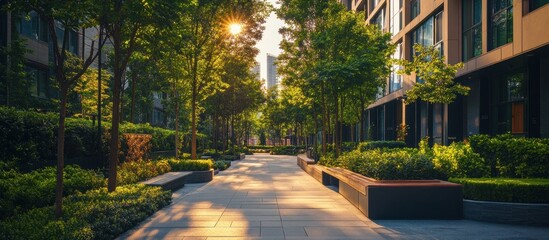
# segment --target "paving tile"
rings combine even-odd
[[[261,237],[275,237],[284,238],[284,232],[282,227],[261,227]]]
[[[172,193],[172,203],[151,216],[135,228],[121,235],[118,239],[229,240],[295,240],[314,239],[318,240],[391,239],[548,239],[549,228],[530,227],[494,224],[463,220],[389,220],[371,221],[343,197],[332,189],[324,186],[308,175],[297,166],[295,157],[285,156],[255,155],[249,156],[243,161],[235,161],[229,169],[215,176],[214,180],[208,183],[196,184],[188,184],[183,188]]]

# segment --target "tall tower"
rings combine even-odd
[[[278,80],[277,68],[275,64],[277,58],[276,57],[276,56],[269,54],[267,54],[267,89],[277,86],[278,83],[277,78]]]

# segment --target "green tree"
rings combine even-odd
[[[98,94],[98,69],[89,68],[81,77],[77,82],[74,89],[74,93],[79,95],[80,99],[81,111],[80,115],[83,117],[98,116],[97,104]],[[108,85],[108,81],[102,81],[101,95],[102,101],[102,108],[105,114],[106,119],[110,119],[110,116],[107,116],[111,113],[112,107],[112,103],[109,102]],[[105,79],[109,79],[111,77],[109,72],[103,69],[102,74]]]
[[[417,44],[414,47],[415,56],[412,61],[402,60],[397,62],[403,67],[398,73],[410,75],[413,72],[422,80],[416,84],[411,89],[406,92],[407,98],[405,102],[409,103],[421,100],[431,103],[437,103],[444,104],[444,115],[447,115],[447,105],[453,102],[458,95],[467,95],[470,88],[457,83],[454,79],[458,69],[463,68],[463,63],[453,64],[447,64],[445,58],[432,46],[425,46]]]
[[[68,2],[59,0],[15,0],[8,3],[8,8],[14,12],[27,13],[34,10],[46,24],[51,41],[53,56],[53,64],[54,75],[59,91],[59,124],[57,136],[57,167],[56,190],[55,213],[57,217],[61,217],[62,213],[63,181],[64,155],[65,123],[68,95],[73,88],[77,81],[86,71],[97,56],[97,51],[95,51],[95,42],[92,42],[90,53],[86,59],[82,60],[68,51],[69,43],[69,35],[71,31],[79,31],[80,29],[93,26],[96,22],[95,16],[97,16],[95,1],[84,0],[72,1]],[[104,40],[100,39],[99,48],[104,44]]]
[[[467,95],[470,88],[462,85],[454,81],[455,76],[458,70],[463,67],[463,63],[458,63],[454,65],[447,64],[445,58],[432,46],[427,47],[422,45],[416,44],[414,48],[415,55],[412,61],[400,60],[399,63],[403,68],[399,73],[409,75],[414,72],[421,80],[410,89],[406,93],[407,97],[406,102],[409,103],[421,100],[431,103],[437,103],[448,104],[453,102],[458,95]]]
[[[265,21],[268,11],[268,5],[263,1],[255,0],[249,1],[227,0],[214,0],[212,1],[197,1],[190,5],[185,16],[178,21],[180,41],[173,44],[179,48],[175,51],[183,56],[183,64],[184,74],[190,82],[191,130],[191,157],[196,159],[198,118],[201,111],[199,105],[206,99],[224,86],[220,75],[223,65],[223,58],[232,43],[241,45],[241,49],[252,49],[256,42],[261,38],[262,30],[261,24]],[[244,27],[244,31],[235,39],[231,38],[228,30],[230,23],[241,23]],[[247,57],[254,57],[246,54]]]
[[[128,65],[128,62],[139,45],[139,41],[151,33],[150,28],[172,28],[174,23],[173,19],[177,19],[178,15],[185,6],[185,1],[170,1],[152,0],[144,1],[132,0],[128,1],[122,0],[115,0],[100,3],[101,11],[101,17],[102,23],[112,43],[113,54],[112,65],[113,78],[112,79],[112,100],[113,104],[110,149],[109,155],[108,188],[109,193],[116,190],[116,182],[118,160],[119,138],[119,128],[121,116],[121,95],[123,88],[123,77]]]
[[[280,72],[284,77],[284,85],[300,88],[306,98],[312,99],[311,104],[313,122],[320,116],[322,133],[323,153],[325,153],[329,134],[332,142],[336,144],[336,154],[340,147],[342,136],[342,123],[345,119],[345,111],[362,111],[368,102],[372,102],[375,96],[373,89],[377,89],[385,84],[384,77],[389,73],[389,60],[394,48],[390,42],[390,35],[382,33],[373,26],[364,24],[363,14],[348,11],[336,0],[324,1],[287,0],[282,2],[282,6],[278,12],[279,16],[285,20],[288,26],[282,29],[283,39],[281,46],[284,52],[279,56]],[[354,108],[345,107],[346,103],[353,102],[356,97],[361,97],[362,105]],[[354,90],[360,88],[366,93],[361,96],[351,94]]]

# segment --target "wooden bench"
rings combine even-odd
[[[462,217],[463,208],[462,191],[462,186],[458,184],[437,180],[380,180],[372,179],[348,170],[340,168],[324,168],[322,174],[322,184],[336,186],[339,193],[371,219],[458,219]]]
[[[142,182],[144,184],[150,186],[158,186],[165,190],[176,190],[184,186],[185,182],[185,177],[191,174],[190,172],[169,172],[164,174],[150,179]]]
[[[322,183],[322,173],[325,168],[326,170],[326,166],[317,165],[314,160],[309,158],[305,155],[301,154],[297,156],[297,165],[301,168],[311,176],[321,183]]]

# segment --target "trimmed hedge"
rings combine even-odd
[[[485,160],[490,170],[490,174],[492,177],[549,178],[549,139],[523,138],[516,138],[509,134],[505,134],[494,137],[490,137],[486,135],[475,135],[469,137],[470,144],[474,152],[480,154]]]
[[[35,171],[25,174],[16,174],[11,178],[0,179],[0,219],[29,210],[33,208],[48,206],[54,203],[55,199],[56,171],[55,167],[47,167],[47,168]],[[64,194],[65,196],[74,194],[78,192],[83,192],[105,186],[105,179],[100,173],[90,170],[84,170],[75,165],[69,165],[64,168]]]
[[[158,187],[150,187],[142,185],[128,185],[117,188],[115,192],[110,193],[104,188],[70,196],[64,199],[64,214],[62,220],[56,220],[53,212],[53,207],[38,208],[16,216],[0,223],[0,231],[3,239],[42,239],[46,238],[51,239],[113,239],[136,225],[161,208],[168,205],[171,201],[171,193]]]
[[[270,154],[273,155],[297,155],[300,151],[304,151],[305,150],[305,146],[301,145],[296,145],[298,146],[293,145],[290,145],[286,146],[276,146],[271,149]]]
[[[0,143],[0,163],[0,168],[5,170],[14,169],[21,172],[29,172],[33,170],[55,165],[56,159],[58,116],[53,113],[41,113],[30,111],[23,111],[5,107],[0,107]],[[105,155],[109,152],[110,122],[103,122],[103,134],[100,146],[98,146],[97,126],[90,120],[78,118],[66,118],[65,145],[65,156],[66,160],[95,157],[99,147]],[[152,135],[152,151],[175,150],[175,131],[151,126],[147,124],[137,124],[125,123],[120,125],[120,133],[140,133]],[[101,168],[103,163],[94,161],[95,166],[88,166],[92,168]],[[78,163],[78,160],[70,162]]]
[[[25,111],[20,111],[13,108],[0,107],[0,144],[0,162],[7,164],[3,168],[16,169],[26,172],[34,169],[38,169],[49,165],[53,165],[55,157],[56,145],[56,129],[58,118],[53,114],[40,114],[35,112]]]
[[[248,146],[249,149],[264,149],[269,150],[273,148],[273,146],[263,145],[251,145],[253,146]]]
[[[175,131],[152,126],[148,124],[141,124],[125,123],[120,125],[120,131],[123,133],[131,133],[148,134],[152,135],[152,151],[156,151],[173,150],[175,149]],[[183,139],[183,133],[180,133],[180,138]]]
[[[519,179],[497,178],[451,178],[449,181],[463,185],[463,193],[465,199],[485,201],[507,202],[524,203],[549,203],[549,179]]]
[[[214,168],[214,164],[212,160],[187,160],[169,159],[168,162],[171,167],[172,171],[208,171]]]
[[[406,143],[401,141],[369,141],[367,142],[361,142],[359,143],[357,148],[361,151],[365,151],[373,149],[388,148],[388,149],[399,148],[406,148]]]

